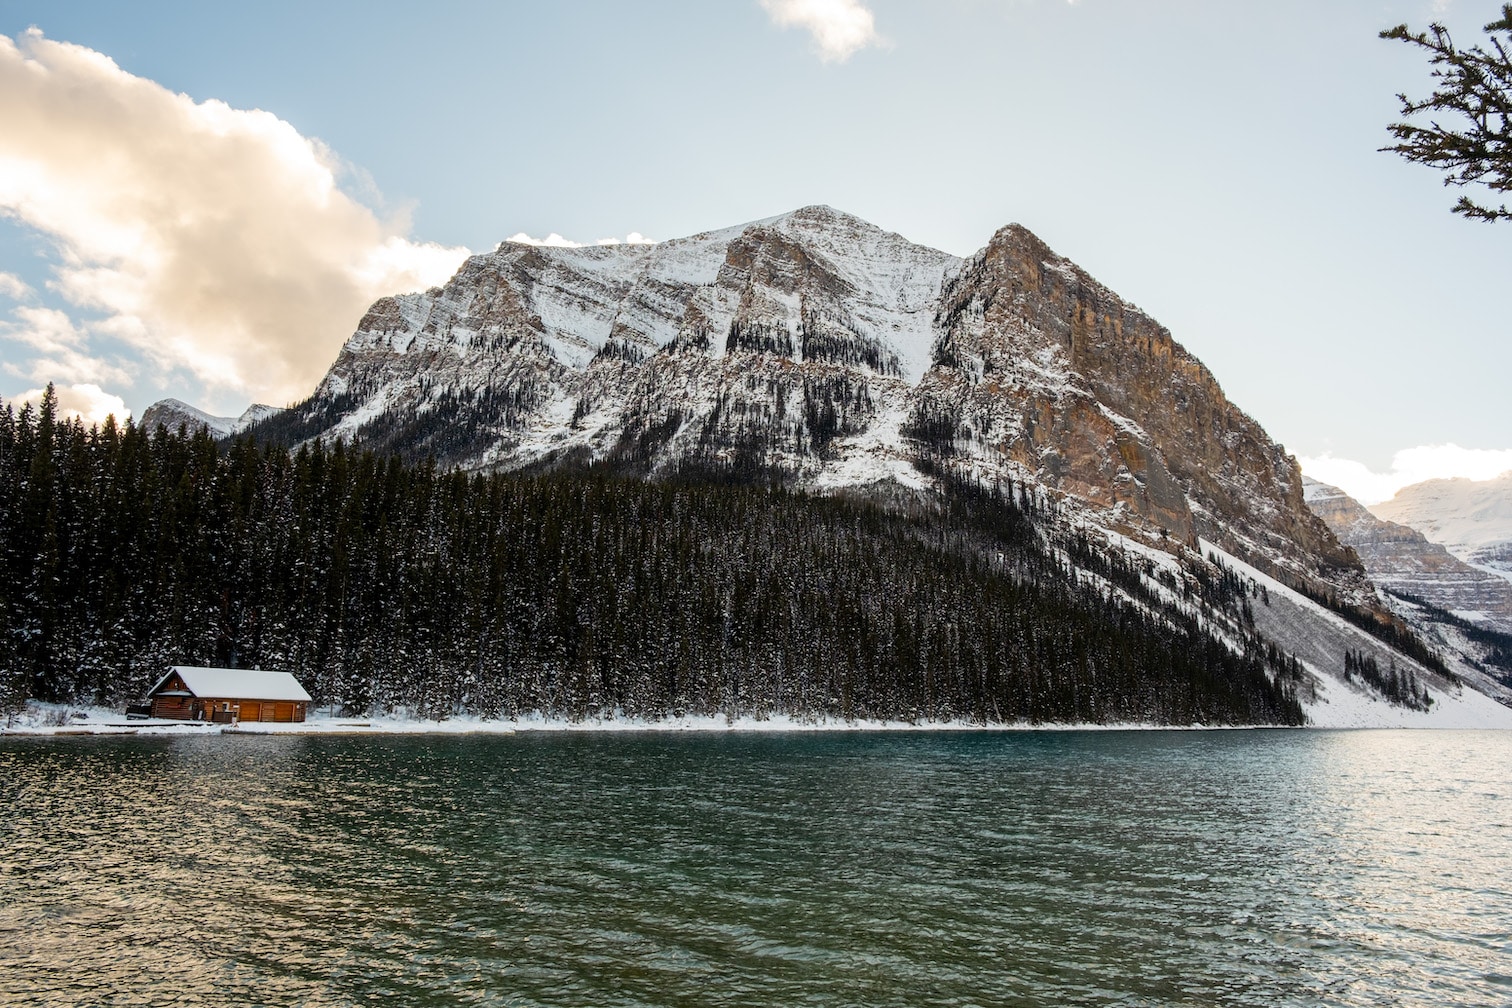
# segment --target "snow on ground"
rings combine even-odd
[[[1317,702],[1306,706],[1312,728],[1421,728],[1444,729],[1512,729],[1512,710],[1485,695],[1468,688],[1450,692],[1430,687],[1434,702],[1427,713],[1391,705],[1357,687],[1329,677],[1320,685]]]
[[[1252,606],[1258,630],[1297,658],[1315,678],[1318,693],[1314,700],[1303,699],[1310,726],[1322,728],[1487,728],[1512,729],[1512,710],[1471,688],[1457,687],[1395,651],[1338,615],[1205,540],[1199,541],[1204,555],[1217,554],[1229,568],[1265,587],[1270,604],[1256,602]],[[1344,682],[1342,675],[1345,649],[1371,654],[1385,668],[1391,661],[1404,668],[1411,667],[1429,691],[1434,703],[1426,713],[1392,705],[1360,684]]]
[[[722,733],[1080,731],[1158,731],[1235,730],[1259,726],[1169,726],[1137,723],[999,724],[986,725],[962,721],[920,721],[813,719],[776,715],[764,718],[691,715],[655,721],[622,716],[577,721],[533,715],[513,720],[457,717],[439,721],[398,717],[352,718],[314,717],[302,723],[246,723],[233,726],[190,722],[126,718],[117,711],[99,708],[74,708],[32,703],[22,714],[0,722],[0,735],[105,735],[196,736],[226,734],[261,735],[312,735],[510,734],[531,732]],[[1403,716],[1397,721],[1381,719],[1376,704],[1363,697],[1341,696],[1333,717],[1317,721],[1315,727],[1369,727],[1512,728],[1512,712],[1469,690],[1462,696],[1446,703],[1447,710],[1425,716],[1392,707],[1389,712]],[[1500,722],[1485,704],[1507,716]]]
[[[906,386],[894,382],[899,388],[890,388],[886,380],[879,380],[881,406],[868,428],[859,434],[832,442],[831,449],[834,458],[825,465],[813,483],[816,488],[829,490],[867,485],[889,478],[908,489],[921,490],[928,485],[927,479],[917,470],[901,447],[903,441],[900,431],[907,419],[910,407],[906,399]]]
[[[69,705],[45,704],[29,700],[20,711],[0,716],[0,735],[154,734],[216,734],[224,725],[147,719],[129,719],[118,709]]]

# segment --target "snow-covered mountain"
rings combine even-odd
[[[1512,583],[1460,559],[1439,543],[1432,542],[1414,528],[1379,518],[1339,488],[1307,479],[1305,492],[1308,505],[1326,522],[1342,542],[1356,550],[1373,582],[1398,595],[1418,598],[1472,622],[1488,626],[1503,633],[1512,634]]]
[[[1345,672],[1347,655],[1366,656],[1437,691],[1436,719],[1462,702],[1454,675],[1430,668],[1399,650],[1412,635],[1377,595],[1359,560],[1306,505],[1298,464],[1222,392],[1212,374],[1153,320],[1016,224],[999,230],[982,251],[965,260],[916,244],[830,207],[807,207],[785,215],[657,244],[558,248],[507,243],[469,260],[442,288],[378,300],[367,312],[310,399],[253,427],[258,435],[291,443],[333,436],[467,470],[493,471],[593,463],[647,475],[712,469],[893,502],[922,502],[963,482],[1008,486],[1040,503],[1059,527],[1090,535],[1143,566],[1142,587],[1103,587],[1205,619],[1214,634],[1239,651],[1272,643],[1297,657],[1309,680],[1301,691],[1319,723],[1389,723],[1430,713],[1397,706],[1383,722],[1379,695]]]
[[[1040,486],[1100,526],[1147,542],[1195,545],[1200,535],[1287,581],[1369,607],[1374,599],[1357,562],[1305,506],[1297,464],[1221,392],[1211,374],[1160,326],[1018,226],[1003,228],[982,252],[964,262],[827,207],[809,207],[779,217],[654,245],[552,248],[510,244],[471,259],[443,288],[380,300],[366,314],[310,400],[264,427],[294,440],[335,435],[468,469],[510,469],[565,460],[600,461],[651,473],[692,465],[752,467],[785,473],[794,484],[823,489],[923,488],[942,462],[974,478]]]
[[[1405,487],[1390,500],[1370,507],[1371,512],[1380,518],[1412,527],[1432,541],[1443,545],[1461,560],[1512,582],[1512,470],[1491,480],[1477,481],[1462,478],[1431,480]]]
[[[1512,704],[1512,583],[1460,560],[1439,544],[1430,542],[1415,529],[1378,518],[1340,489],[1308,479],[1305,494],[1310,507],[1326,521],[1342,542],[1356,550],[1373,581],[1385,590],[1385,599],[1419,636],[1453,664],[1457,674],[1486,694]]]
[[[252,404],[239,417],[225,417],[215,416],[179,400],[170,398],[155,403],[145,410],[142,419],[142,426],[150,430],[159,427],[166,427],[173,430],[183,427],[191,431],[204,427],[214,437],[218,439],[227,437],[245,430],[253,424],[270,418],[282,412],[279,408],[261,404]]]

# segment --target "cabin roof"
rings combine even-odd
[[[172,666],[149,693],[156,694],[176,672],[191,695],[202,698],[213,698],[310,702],[311,697],[292,675],[286,672],[177,666]]]

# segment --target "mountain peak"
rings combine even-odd
[[[278,408],[262,404],[253,404],[237,417],[216,416],[178,399],[166,398],[151,405],[144,412],[141,419],[141,426],[149,430],[162,426],[174,431],[182,426],[189,430],[206,428],[214,438],[223,438],[238,433],[255,423],[265,420],[283,411]]]
[[[843,227],[849,229],[859,229],[882,230],[875,225],[861,217],[824,204],[810,204],[776,217],[774,221],[788,222],[800,225],[821,228]]]
[[[749,459],[802,483],[831,488],[894,481],[922,489],[935,452],[985,480],[1035,482],[1078,502],[1109,527],[1155,543],[1192,545],[1204,537],[1292,583],[1332,582],[1331,593],[1359,599],[1356,562],[1303,503],[1300,472],[1257,424],[1226,400],[1211,375],[1158,325],[1016,223],[997,230],[987,248],[967,262],[921,245],[832,206],[812,204],[761,220],[636,249],[509,249],[471,260],[441,291],[384,300],[365,316],[315,396],[310,432],[360,437],[376,446],[469,467],[512,468],[567,456],[625,460],[648,470]],[[442,415],[471,433],[436,441]]]
[[[1478,481],[1462,478],[1430,480],[1402,488],[1391,500],[1370,506],[1369,510],[1379,518],[1410,526],[1421,532],[1430,540],[1442,544],[1462,559],[1512,581],[1512,470],[1491,479]]]

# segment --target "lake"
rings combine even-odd
[[[511,736],[0,738],[0,1003],[32,1005],[355,1004],[536,1006],[1479,1005],[1512,1003],[1512,733],[1375,731],[1104,732],[707,734],[523,733]]]

